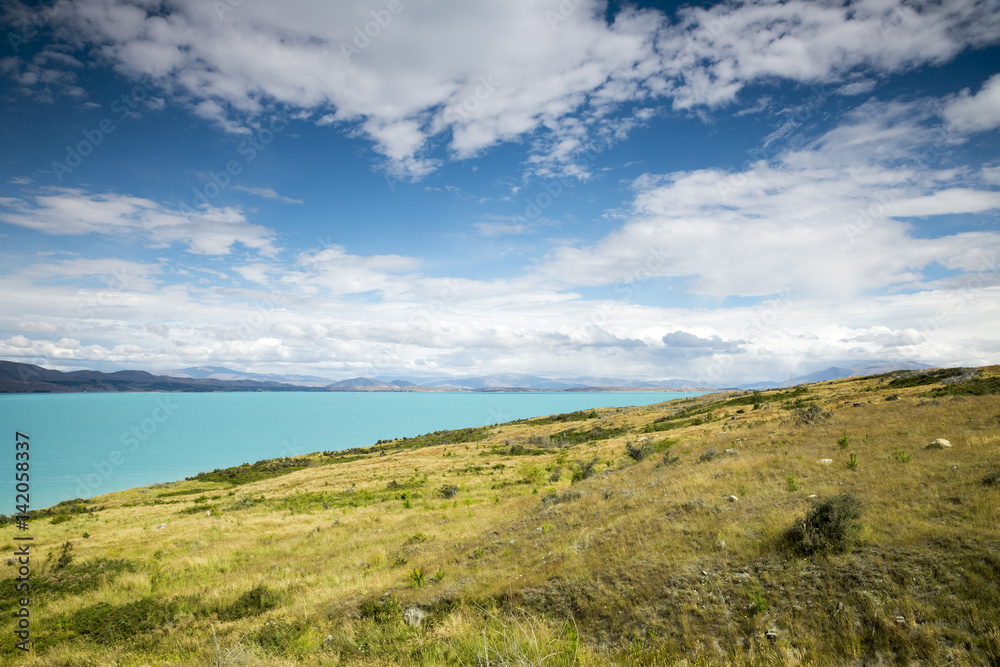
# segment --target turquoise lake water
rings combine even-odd
[[[30,508],[43,508],[71,498],[85,498],[134,487],[179,480],[201,472],[278,457],[372,445],[378,440],[418,435],[438,430],[478,426],[591,408],[646,405],[698,394],[693,392],[510,393],[349,393],[278,392],[274,393],[97,393],[0,396],[0,513],[13,514],[15,503],[15,432],[30,436]]]

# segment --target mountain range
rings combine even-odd
[[[930,366],[910,361],[874,361],[852,362],[782,381],[763,381],[727,387],[706,387],[694,381],[679,379],[649,381],[590,376],[556,379],[524,374],[501,374],[463,377],[353,378],[337,381],[319,376],[247,373],[220,366],[200,366],[168,371],[163,375],[155,375],[146,371],[126,370],[108,373],[88,370],[64,372],[11,361],[0,361],[0,393],[118,392],[123,391],[177,391],[198,392],[221,391],[583,391],[653,389],[666,390],[763,389],[834,380],[846,377],[871,375],[890,371],[924,369]]]

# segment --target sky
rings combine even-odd
[[[261,373],[411,378],[526,373],[551,377],[686,378],[711,386],[785,377],[861,360],[915,361],[936,366],[1000,364],[1000,0],[623,3],[592,0],[296,0],[62,0],[39,4],[0,0],[0,358],[64,369],[165,371],[208,364]]]

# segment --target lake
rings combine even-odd
[[[0,479],[0,513],[15,513],[15,433],[28,434],[30,446],[30,508],[43,508],[71,498],[87,498],[114,491],[183,479],[197,473],[271,458],[373,445],[377,440],[419,435],[439,430],[479,426],[591,408],[646,405],[702,393],[698,392],[516,393],[264,392],[256,393],[91,393],[28,395],[0,395],[0,418],[3,458]]]

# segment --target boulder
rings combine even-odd
[[[937,438],[927,446],[927,449],[944,449],[951,448],[952,444],[948,440],[940,438]]]
[[[403,613],[403,617],[406,624],[411,627],[418,627],[422,621],[426,617],[426,613],[420,607],[413,606],[405,609]]]
[[[818,463],[825,465],[831,465],[833,462],[833,460],[824,458],[825,459],[820,459],[819,458]]]

